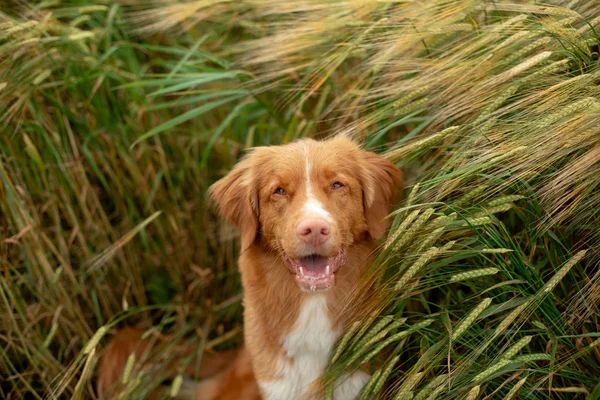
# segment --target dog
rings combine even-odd
[[[402,181],[402,173],[394,164],[374,153],[365,151],[353,140],[344,136],[337,136],[323,141],[305,139],[284,145],[253,148],[225,177],[210,186],[208,193],[223,218],[239,228],[241,236],[241,253],[239,259],[244,301],[244,347],[229,366],[210,377],[199,382],[192,397],[209,400],[236,398],[274,400],[323,398],[318,381],[329,360],[336,341],[360,311],[365,295],[358,290],[375,253],[378,239],[383,237],[387,228],[386,219]],[[333,398],[337,400],[355,399],[371,376],[359,369],[335,382]],[[109,353],[102,362],[99,380],[103,379],[102,370],[121,371],[113,365],[104,365]],[[230,393],[241,388],[248,391],[243,395]],[[114,382],[115,378],[102,381],[104,385]]]

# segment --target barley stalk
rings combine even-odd
[[[409,207],[415,204],[415,200],[419,191],[421,186],[420,185],[419,183],[416,183],[413,187],[411,191],[408,196],[406,203],[406,207]]]
[[[482,312],[486,310],[492,302],[492,298],[486,298],[471,311],[463,321],[459,323],[459,324],[453,332],[451,338],[454,341],[459,337],[469,328]]]
[[[527,377],[525,377],[518,381],[510,390],[507,394],[504,400],[511,400],[516,396],[518,392],[525,383],[527,379]]]
[[[415,210],[409,214],[400,225],[394,232],[394,234],[389,237],[387,242],[386,244],[386,248],[390,246],[392,243],[396,241],[400,234],[406,231],[409,225],[410,225],[420,212],[420,210]]]
[[[446,226],[457,218],[457,214],[453,212],[454,213],[452,213],[448,215],[443,215],[438,217],[431,222],[431,226],[435,227],[436,226]]]
[[[585,110],[589,110],[600,109],[600,102],[593,98],[586,98],[580,100],[561,108],[558,112],[552,114],[540,120],[537,124],[537,128],[544,128],[551,125],[564,118],[570,115],[575,113],[579,113]]]
[[[135,363],[136,356],[134,351],[127,359],[124,369],[122,377],[122,382],[123,384],[127,384],[129,380],[132,371]]]
[[[528,354],[519,356],[514,358],[513,361],[518,362],[528,363],[530,362],[543,360],[547,361],[551,361],[552,360],[552,356],[548,354],[544,353],[531,353],[533,354]]]
[[[504,331],[517,317],[521,316],[523,312],[531,303],[533,299],[529,299],[518,306],[506,317],[502,321],[495,330],[494,337],[498,335]]]
[[[567,68],[569,60],[563,59],[565,60],[560,60],[552,63],[546,66],[541,68],[533,73],[523,77],[519,79],[521,85],[531,82],[540,77],[546,76],[549,74],[555,73],[562,69]]]
[[[90,39],[94,37],[95,36],[93,32],[81,32],[79,33],[73,34],[66,37],[67,40],[72,41],[78,41],[86,39]]]
[[[536,65],[549,58],[554,52],[548,51],[543,52],[530,58],[500,75],[497,79],[503,81],[501,80],[511,79],[525,71],[530,68]]]
[[[580,14],[573,10],[568,9],[563,7],[553,6],[540,5],[526,4],[518,4],[502,3],[495,6],[499,10],[528,13],[533,13],[546,15],[559,16],[570,18],[576,18],[578,21],[582,18]]]
[[[436,247],[431,247],[430,249],[418,258],[413,265],[409,268],[395,285],[393,290],[399,290],[403,288],[406,284],[411,279],[418,273],[420,269],[439,253],[439,249]]]
[[[170,398],[176,398],[181,388],[183,381],[183,376],[179,373],[174,379],[171,385],[169,395]]]
[[[351,326],[346,332],[342,338],[338,343],[336,351],[331,359],[330,364],[333,364],[339,357],[354,334],[358,330],[361,325],[361,321],[355,321]]]
[[[71,399],[76,399],[85,398],[82,396],[82,392],[84,385],[84,383],[88,381],[88,376],[92,370],[93,361],[95,356],[96,351],[95,347],[91,347],[93,348],[87,353],[88,356],[85,363],[80,377],[74,389],[74,392]]]
[[[577,47],[578,51],[584,51],[589,57],[591,54],[588,45],[583,41],[581,37],[578,33],[576,29],[567,27],[567,25],[571,25],[566,20],[556,21],[549,20],[544,24],[545,28],[556,35],[556,36],[565,38],[568,43],[573,44]]]
[[[523,14],[519,14],[509,18],[496,26],[492,27],[493,31],[495,32],[499,32],[503,33],[507,31],[507,28],[511,28],[513,25],[522,26],[522,22],[526,21],[529,17],[528,15]]]
[[[424,375],[424,373],[422,372],[414,372],[409,375],[402,385],[398,393],[397,392],[397,396],[406,396],[413,392],[414,387],[417,385]]]
[[[52,70],[48,69],[41,71],[33,80],[32,83],[36,86],[38,85],[46,79],[52,72]]]
[[[408,242],[427,220],[430,218],[434,211],[432,208],[427,208],[424,213],[419,216],[416,220],[404,233],[396,243],[394,244],[393,251],[397,251]],[[401,226],[398,230],[400,230]]]
[[[397,328],[406,322],[406,318],[402,318],[398,320],[393,322],[384,328],[378,333],[370,339],[363,345],[365,346],[369,346],[379,341],[385,337],[389,332]]]
[[[444,253],[448,251],[453,247],[456,242],[456,241],[453,240],[448,242],[443,246],[441,247],[439,253]]]
[[[481,253],[488,254],[504,254],[515,251],[513,249],[501,248],[485,248],[481,250]]]
[[[441,384],[435,388],[427,398],[429,400],[438,400],[440,399],[440,395],[446,388],[447,387],[446,384]]]
[[[45,348],[47,348],[50,344],[56,333],[58,328],[58,324],[57,321],[54,321],[52,325],[49,333],[44,341],[42,346]]]
[[[509,210],[514,206],[511,202],[507,204],[501,204],[493,207],[485,208],[484,211],[476,213],[476,218],[483,217],[487,215],[491,215],[499,213],[508,211]]]
[[[356,346],[357,341],[361,340],[366,332],[371,329],[375,321],[379,316],[378,314],[374,313],[373,315],[369,316],[369,318],[365,321],[360,322],[359,325],[360,328],[356,334],[353,341],[352,342],[349,346],[349,348],[355,348]]]
[[[88,354],[93,350],[94,350],[100,341],[105,335],[108,331],[108,328],[105,326],[101,326],[96,332],[88,342],[84,348],[83,353],[84,354]]]
[[[405,106],[396,109],[393,113],[394,116],[404,116],[410,114],[410,113],[419,109],[426,105],[431,99],[428,97],[424,97],[420,99],[412,102]],[[404,147],[405,150],[409,151],[413,148],[412,147]],[[398,152],[396,157],[403,153]]]
[[[457,23],[455,24],[451,24],[438,27],[431,28],[430,27],[429,32],[436,33],[444,33],[464,31],[472,31],[473,29],[473,25],[466,23]]]
[[[587,250],[580,251],[573,257],[554,275],[552,279],[545,284],[541,291],[541,293],[545,294],[551,292],[570,270],[576,264],[584,257],[587,252]]]
[[[512,362],[511,360],[503,359],[501,360],[500,360],[496,363],[479,374],[474,378],[474,382],[477,383],[481,382],[493,374],[507,365]]]
[[[470,225],[474,227],[478,226],[485,225],[492,223],[492,221],[490,217],[477,217],[473,218],[467,218],[464,222],[463,220],[464,225]]]
[[[536,295],[536,297],[540,297],[552,291],[554,288],[572,267],[584,257],[587,251],[583,250],[579,252],[564,265],[555,275],[551,280],[547,282],[544,286]],[[501,323],[496,329],[494,336],[496,336],[505,330],[517,317],[521,316],[524,310],[532,303],[533,299],[531,298],[515,308]]]
[[[456,274],[450,277],[449,282],[452,283],[470,279],[478,278],[479,277],[493,275],[499,272],[499,269],[495,268],[484,268],[482,269],[474,270]]]
[[[131,393],[142,384],[144,377],[147,374],[143,371],[142,371],[136,375],[134,379],[129,381],[129,382],[119,393],[118,400],[129,400],[131,397]]]
[[[417,97],[431,89],[428,85],[413,91],[406,95],[393,102],[390,107],[397,108],[404,106],[414,99],[416,97]]]
[[[332,400],[335,387],[334,383],[330,384],[329,384],[325,390],[324,400]]]
[[[588,345],[588,348],[592,348],[596,347],[600,345],[600,338],[598,339],[597,339]]]
[[[386,153],[385,157],[390,160],[397,160],[409,153],[423,150],[433,146],[437,144],[442,140],[448,136],[454,134],[458,130],[459,126],[452,126],[430,136],[420,140],[405,145],[388,153]]]
[[[97,12],[99,11],[102,12],[108,11],[108,7],[104,5],[92,5],[88,6],[78,7],[78,12],[82,14],[86,13]]]
[[[422,389],[417,394],[414,398],[413,400],[423,400],[436,388],[443,385],[444,382],[448,376],[447,374],[442,374],[437,376],[433,379]]]
[[[391,315],[388,315],[381,317],[381,319],[370,329],[367,332],[360,342],[362,344],[369,341],[386,326],[394,320],[394,316]]]
[[[504,160],[506,159],[528,150],[529,148],[530,147],[524,145],[522,146],[518,146],[511,150],[504,152],[493,158],[490,162],[491,165],[495,165],[498,163],[506,161]]]
[[[21,23],[17,25],[14,25],[10,28],[5,30],[6,35],[13,35],[22,31],[25,30],[36,27],[38,23],[36,22],[38,21],[26,21],[28,22]]]
[[[509,98],[516,93],[520,85],[513,85],[503,92],[496,97],[496,99],[485,108],[482,111],[477,119],[473,123],[473,125],[477,125],[481,123],[485,119],[494,111],[498,108]]]
[[[433,244],[441,237],[445,230],[445,227],[441,227],[433,231],[422,240],[415,252],[416,254],[420,253],[426,248],[428,248]],[[432,225],[436,222],[434,221],[433,220]]]
[[[492,130],[494,129],[492,128],[498,124],[498,117],[493,116],[489,116],[482,124],[478,129],[479,131],[485,134],[486,133]]]
[[[595,27],[600,24],[600,16],[598,16],[596,17],[580,28],[578,30],[578,34],[582,35],[586,32],[594,27]]]
[[[401,393],[397,393],[392,400],[413,400],[414,398],[414,393],[412,392],[405,393],[403,392],[399,392]]]
[[[502,355],[503,360],[504,359],[511,359],[524,347],[528,345],[531,341],[533,337],[531,336],[526,336],[522,338],[515,344],[507,350],[507,352]]]
[[[409,329],[395,334],[390,337],[381,343],[373,350],[369,353],[361,360],[361,364],[368,362],[372,358],[378,354],[387,346],[402,339],[416,331],[420,329],[425,328],[435,321],[432,319],[427,319],[411,326]],[[364,354],[364,349],[360,349],[362,350],[356,352],[354,356],[345,364],[350,365],[357,359]]]
[[[566,87],[570,91],[580,90],[585,88],[588,85],[594,80],[594,74],[582,74],[560,82],[548,88],[544,93],[545,94],[551,93],[555,94],[565,89]]]
[[[482,193],[488,188],[488,184],[482,184],[473,189],[465,194],[459,199],[455,202],[456,206],[461,205],[468,202]]]
[[[373,391],[372,389],[379,378],[383,370],[379,369],[373,373],[373,374],[365,386],[362,390],[360,398],[360,400],[367,400]]]
[[[486,207],[493,207],[501,205],[507,203],[512,203],[512,202],[520,200],[524,198],[524,196],[520,195],[505,195],[507,196],[502,196],[493,200],[488,202],[485,206]]]
[[[476,400],[479,394],[480,390],[480,386],[478,385],[472,388],[467,395],[466,399],[464,400]]]
[[[533,320],[532,322],[531,320],[532,325],[533,325],[537,328],[543,330],[548,330],[547,326],[545,325],[541,322],[537,320]]]
[[[497,45],[496,49],[500,50],[501,49],[506,47],[515,42],[521,42],[525,40],[531,42],[531,40],[539,35],[537,33],[525,30],[521,30],[510,36]],[[515,59],[519,59],[523,54],[527,54],[530,50],[525,51],[521,54],[523,49],[521,49],[513,54],[510,58]],[[511,64],[512,62],[508,62],[508,60],[504,60],[504,64]],[[517,58],[518,54],[520,54]]]
[[[69,26],[76,28],[82,24],[91,20],[91,17],[88,15],[83,15],[77,18],[76,18],[69,23]]]
[[[543,37],[545,38],[538,39],[525,46],[514,53],[508,57],[503,61],[504,65],[509,65],[518,60],[522,59],[525,55],[530,53],[534,50],[538,48],[546,45],[550,43],[551,39],[547,37]]]
[[[378,378],[373,388],[373,393],[377,394],[378,392],[379,394],[385,382],[393,370],[393,369],[397,363],[400,359],[401,355],[397,355],[391,359],[386,367]]]
[[[16,48],[22,47],[27,45],[40,43],[41,41],[42,40],[38,37],[35,37],[31,38],[25,39],[19,42],[15,47]]]

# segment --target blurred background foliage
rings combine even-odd
[[[586,399],[600,399],[599,243],[600,235],[600,72],[599,55],[600,4],[594,1],[497,1],[262,0],[130,1],[51,0],[30,2],[2,1],[0,9],[0,398],[94,398],[94,367],[112,328],[133,325],[174,334],[173,346],[184,339],[198,343],[198,350],[232,348],[241,344],[241,291],[235,263],[238,244],[236,229],[220,223],[205,202],[205,190],[251,146],[286,143],[299,137],[323,137],[339,133],[351,135],[403,168],[407,180],[405,194],[391,217],[393,227],[365,284],[376,284],[370,306],[341,340],[322,382],[328,391],[335,378],[365,362],[374,362],[375,373],[361,396],[400,399]],[[122,398],[144,398],[162,379],[158,370],[134,370]]]

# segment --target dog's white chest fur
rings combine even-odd
[[[282,345],[287,354],[286,358],[279,361],[278,379],[266,382],[258,381],[265,400],[302,400],[310,398],[309,393],[314,382],[319,378],[327,364],[334,345],[340,334],[334,327],[329,315],[325,296],[315,294],[303,303],[297,320],[292,330],[284,339]],[[356,373],[340,382],[334,393],[335,400],[350,400],[356,397],[368,379],[368,375],[361,372]]]

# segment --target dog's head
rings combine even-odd
[[[254,148],[228,175],[214,184],[209,190],[209,194],[216,202],[223,217],[240,228],[242,239],[242,251],[254,244],[262,246],[268,251],[276,251],[282,258],[302,290],[326,290],[335,284],[335,273],[345,262],[346,249],[358,241],[378,239],[384,235],[387,225],[385,219],[393,202],[402,178],[400,170],[393,164],[374,153],[363,151],[354,141],[342,136],[319,142],[308,139],[281,146],[263,147]]]

